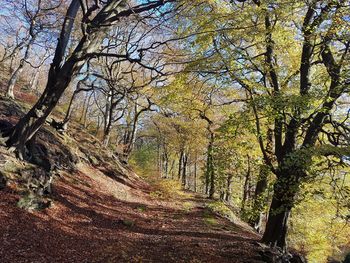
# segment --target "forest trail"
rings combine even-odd
[[[172,200],[162,201],[152,197],[152,187],[139,178],[134,174],[125,178],[111,178],[97,169],[87,165],[81,164],[76,174],[66,174],[57,179],[54,185],[53,206],[49,209],[39,212],[35,211],[30,213],[16,207],[19,196],[10,187],[0,192],[0,257],[2,263],[38,262],[194,262],[259,262],[259,247],[257,243],[259,236],[253,232],[212,213],[205,205],[208,200],[198,195],[187,193],[182,200]]]

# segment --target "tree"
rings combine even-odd
[[[131,111],[129,111],[129,120],[127,120],[126,127],[124,131],[123,139],[122,144],[123,142],[123,148],[121,160],[126,163],[127,163],[131,153],[134,147],[136,139],[139,121],[139,119],[144,112],[151,111],[152,109],[153,104],[149,97],[146,98],[146,104],[148,105],[143,106],[139,104],[139,102],[141,100],[135,99],[133,103],[129,103]]]
[[[107,30],[122,19],[153,10],[164,5],[171,1],[153,1],[129,7],[125,1],[110,1],[100,6],[96,1],[94,5],[89,7],[85,5],[82,6],[83,14],[82,24],[83,36],[69,57],[65,57],[68,44],[72,29],[73,23],[79,8],[80,2],[73,0],[68,8],[56,49],[55,55],[49,71],[48,80],[46,87],[42,95],[38,101],[33,107],[16,125],[9,134],[9,138],[6,143],[10,147],[17,150],[19,158],[24,159],[25,147],[27,142],[33,137],[43,124],[56,105],[59,99],[71,81],[73,76],[80,70],[89,59],[107,55],[115,57],[122,61],[129,61],[132,63],[140,63],[145,51],[139,52],[139,57],[134,57],[128,52],[121,54],[107,54],[103,52],[103,40],[105,39]],[[98,8],[99,12],[91,19],[91,15],[95,13]]]
[[[315,113],[306,114],[306,118],[301,114],[305,111],[303,105],[297,105],[293,107],[293,111],[284,135],[284,142],[282,142],[283,123],[279,116],[275,118],[275,153],[278,163],[278,167],[274,170],[277,178],[274,188],[274,193],[265,232],[263,238],[264,242],[274,246],[275,245],[284,248],[286,247],[286,237],[288,220],[291,208],[293,207],[295,198],[299,190],[302,180],[308,176],[307,169],[312,160],[320,133],[325,124],[326,117],[332,115],[332,109],[339,97],[345,92],[346,82],[342,77],[342,70],[346,69],[344,62],[345,57],[348,56],[349,40],[341,41],[338,43],[346,48],[333,52],[329,44],[337,42],[337,35],[330,32],[336,27],[337,16],[345,7],[341,1],[338,3],[331,2],[325,4],[314,2],[308,6],[304,19],[302,28],[303,42],[299,74],[300,79],[299,92],[300,99],[307,98],[310,94],[310,90],[312,87],[310,80],[311,70],[314,62],[313,57],[317,51],[320,56],[321,60],[329,76],[327,88],[324,93],[320,109],[316,109]],[[272,29],[268,13],[265,18],[265,25],[267,33],[267,39],[266,62],[269,69],[269,77],[276,97],[280,97],[280,87],[278,83],[277,74],[274,69],[276,64],[272,63],[273,49],[272,35],[269,34]],[[318,41],[312,42],[311,37],[317,37],[317,30],[321,30],[320,25],[327,20],[331,22],[331,26],[325,30],[326,36],[320,35]],[[298,143],[297,138],[302,131],[305,134]],[[320,45],[320,50],[315,49],[316,45]],[[315,10],[320,9],[319,15]],[[339,56],[338,62],[335,56]]]
[[[209,9],[201,8],[198,12],[207,12],[203,21],[192,20],[190,29],[197,30],[218,15],[214,11],[221,12],[222,21],[218,20],[217,23],[209,23],[210,29],[206,28],[211,34],[202,37],[198,36],[191,40],[192,50],[198,50],[203,59],[192,64],[192,71],[208,78],[213,76],[232,88],[236,93],[238,89],[245,95],[257,123],[256,133],[265,164],[276,177],[273,196],[263,242],[272,246],[277,246],[285,251],[288,220],[292,208],[300,192],[300,186],[309,176],[308,170],[315,156],[333,155],[341,159],[343,155],[348,155],[348,146],[343,147],[336,143],[330,146],[331,139],[321,140],[320,136],[324,131],[333,115],[337,100],[347,93],[349,65],[346,61],[349,56],[349,41],[344,29],[350,25],[346,17],[349,7],[344,1],[313,1],[309,3],[298,1],[288,4],[278,1],[273,3],[261,2],[256,6],[245,6],[243,10],[238,4],[231,8],[217,3],[211,5]],[[272,126],[274,146],[273,152],[267,152],[270,139],[266,141],[268,131]],[[239,16],[231,17],[232,12],[242,11]]]
[[[7,7],[10,13],[18,17],[18,23],[22,24],[20,28],[16,32],[16,38],[19,38],[9,54],[6,54],[8,47],[6,47],[3,60],[12,59],[23,49],[23,56],[20,60],[19,64],[13,70],[10,77],[7,88],[6,96],[14,100],[14,87],[24,68],[25,63],[29,63],[30,54],[35,44],[40,44],[48,49],[50,48],[47,42],[49,37],[41,36],[46,34],[47,29],[54,30],[56,26],[58,15],[52,15],[59,10],[58,9],[62,3],[59,1],[53,1],[49,3],[42,3],[42,1],[19,1],[19,3],[9,3]],[[11,22],[7,21],[7,26],[11,28],[13,22],[11,17]],[[44,59],[38,63],[42,64],[45,60],[46,55],[43,55]],[[22,10],[18,15],[18,9]],[[20,36],[24,34],[24,36]]]

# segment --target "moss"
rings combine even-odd
[[[46,200],[32,193],[27,193],[22,197],[21,197],[17,204],[18,207],[29,211],[36,210],[42,210],[47,208],[51,206],[51,200]]]
[[[21,169],[20,165],[16,162],[11,161],[7,161],[5,165],[3,167],[3,171],[10,173],[19,173]]]
[[[141,205],[136,208],[139,212],[144,212],[148,209],[147,208],[145,205]]]
[[[131,227],[135,225],[134,221],[126,219],[122,220],[122,223],[124,226]]]

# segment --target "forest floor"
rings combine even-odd
[[[218,215],[208,208],[211,201],[197,194],[181,191],[177,195],[164,198],[156,186],[145,181],[128,168],[123,166],[107,151],[98,146],[99,141],[76,124],[72,124],[71,131],[63,135],[58,133],[47,124],[39,133],[36,142],[45,154],[46,161],[61,167],[56,172],[52,193],[49,198],[52,204],[50,208],[40,211],[28,211],[18,207],[18,201],[24,198],[28,181],[43,173],[41,168],[27,162],[21,162],[3,146],[0,146],[0,171],[7,179],[7,186],[0,191],[0,263],[43,262],[191,262],[214,262],[218,263],[233,262],[255,263],[263,262],[260,257],[261,247],[258,243],[260,236],[239,220],[233,222]],[[26,109],[12,101],[0,98],[0,119],[15,124]]]
[[[259,236],[248,229],[212,213],[205,204],[209,201],[201,196],[189,193],[185,194],[182,201],[176,200],[158,201],[151,197],[152,189],[145,183],[136,181],[132,184],[125,185],[110,178],[94,168],[80,164],[79,171],[73,175],[66,175],[56,180],[52,197],[53,203],[52,207],[43,211],[28,212],[16,207],[19,196],[8,188],[0,192],[0,258],[2,263],[23,262],[191,262],[248,262],[264,262],[258,259],[260,248],[257,243]]]

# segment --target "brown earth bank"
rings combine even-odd
[[[259,246],[256,242],[260,236],[216,215],[212,215],[216,223],[210,226],[205,220],[209,212],[205,207],[206,200],[199,196],[189,195],[186,201],[192,204],[191,209],[184,209],[178,204],[153,200],[148,197],[149,188],[144,184],[126,186],[113,180],[92,167],[82,166],[77,173],[63,176],[55,182],[52,195],[53,203],[52,207],[43,211],[28,212],[15,206],[20,196],[9,188],[0,192],[0,254],[1,262],[133,262],[264,262],[259,259]],[[138,190],[131,195],[128,193],[138,186]]]

